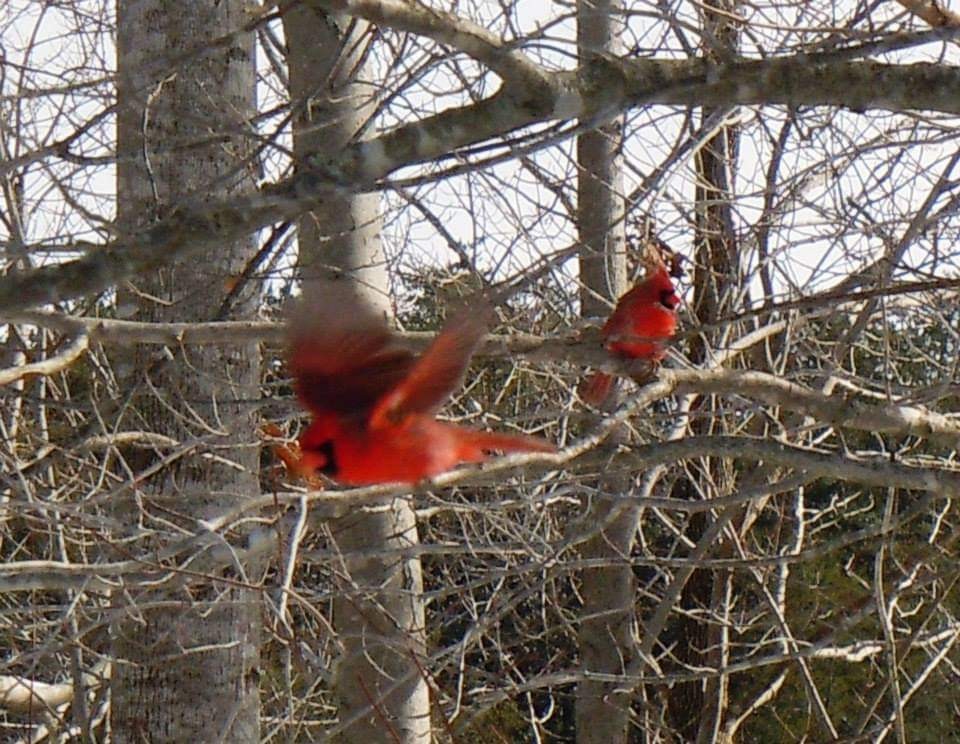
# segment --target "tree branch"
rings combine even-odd
[[[420,3],[403,0],[308,0],[308,4],[320,9],[324,9],[362,18],[375,24],[426,37],[465,53],[498,74],[506,83],[531,90],[550,83],[546,72],[522,54],[508,49],[500,39],[488,30],[468,20],[447,12],[435,9]]]
[[[55,355],[39,361],[8,368],[0,369],[0,385],[5,385],[29,376],[49,376],[62,371],[68,367],[86,351],[89,345],[89,336],[85,333],[80,333],[71,343]]]
[[[61,706],[72,701],[76,687],[73,681],[50,684],[15,675],[2,675],[0,679],[0,708],[17,713],[26,713],[42,711],[52,712]],[[89,672],[82,674],[85,687],[95,687],[100,685],[105,677],[109,677],[110,665],[108,661],[101,661]]]
[[[125,278],[192,257],[210,246],[238,239],[275,222],[296,218],[332,190],[356,192],[382,188],[382,179],[401,168],[452,155],[464,147],[507,135],[519,128],[560,119],[592,120],[650,104],[713,106],[778,104],[791,106],[830,105],[859,109],[930,110],[960,114],[960,68],[934,64],[888,65],[872,62],[836,62],[828,53],[761,60],[741,60],[718,67],[702,59],[681,60],[620,59],[598,55],[577,71],[540,71],[463,24],[450,28],[453,17],[431,12],[431,18],[446,22],[432,32],[438,38],[458,41],[493,64],[512,80],[539,81],[536,87],[517,92],[517,86],[506,84],[490,98],[448,110],[352,144],[331,159],[320,153],[307,158],[299,173],[264,189],[260,194],[239,196],[223,201],[197,199],[183,204],[141,231],[125,235],[74,260],[0,276],[0,312],[60,302],[105,290]],[[387,7],[402,16],[400,4],[355,0],[317,2],[321,6]],[[410,24],[427,24],[415,17],[424,7],[410,1],[404,4]],[[945,29],[940,34],[960,34],[958,29]]]
[[[943,7],[939,0],[896,0],[911,13],[919,17],[933,27],[960,27],[960,15]]]
[[[844,393],[825,394],[768,373],[718,368],[708,369],[686,369],[662,368],[658,377],[664,386],[661,397],[677,393],[735,395],[813,417],[819,424],[903,436],[915,436],[955,448],[960,447],[960,422],[936,412],[917,406],[894,403],[878,404]],[[177,323],[142,323],[107,319],[83,318],[51,313],[27,313],[17,316],[18,320],[80,333],[96,340],[123,344],[146,343],[177,345],[185,343],[214,344],[244,343],[260,340],[281,343],[285,337],[284,324],[267,322]],[[477,357],[514,357],[518,354],[538,358],[599,366],[623,373],[629,372],[630,364],[610,359],[595,339],[576,332],[568,336],[545,338],[526,334],[488,335],[478,351]],[[402,334],[415,347],[425,347],[435,335],[428,332]]]
[[[827,394],[807,388],[782,378],[762,372],[721,369],[699,370],[666,369],[661,371],[660,379],[675,384],[675,392],[730,395],[736,395],[761,401],[767,405],[783,407],[794,412],[812,416],[818,424],[838,426],[858,430],[924,438],[955,448],[960,447],[960,423],[941,414],[915,406],[892,404],[872,404],[845,394]]]

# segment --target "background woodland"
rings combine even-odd
[[[939,0],[794,1],[622,0],[282,0],[9,1],[0,7],[0,693],[3,741],[682,742],[958,740],[960,669],[959,400],[960,16]],[[419,487],[310,490],[284,476],[260,429],[269,422],[293,439],[307,422],[284,366],[284,310],[332,275],[346,276],[420,348],[459,301],[492,287],[510,289],[469,373],[443,416],[475,427],[535,433],[558,444],[558,454],[516,456],[451,472]],[[641,386],[624,380],[618,402],[601,412],[585,407],[575,392],[588,367],[619,368],[602,352],[594,329],[642,272],[646,246],[663,243],[687,258],[679,333],[657,378]]]

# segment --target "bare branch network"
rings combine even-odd
[[[874,45],[761,60],[736,59],[721,65],[704,59],[686,60],[619,59],[599,54],[574,71],[553,71],[540,67],[490,33],[456,15],[433,10],[417,2],[313,0],[310,5],[356,16],[387,27],[419,34],[448,45],[490,67],[503,80],[499,91],[470,105],[452,108],[348,146],[337,158],[307,157],[301,173],[263,188],[259,194],[183,204],[143,230],[91,249],[81,258],[24,272],[15,270],[0,278],[0,312],[6,313],[72,299],[108,289],[126,278],[187,259],[212,245],[233,240],[303,213],[326,194],[388,189],[387,176],[400,169],[451,155],[466,147],[507,135],[521,128],[567,119],[604,120],[636,107],[658,104],[689,106],[782,105],[790,107],[828,105],[860,110],[935,111],[960,115],[960,69],[940,64],[889,65],[870,61],[845,61],[878,51]],[[891,50],[960,37],[959,28],[944,27],[885,41]]]
[[[181,740],[400,740],[426,724],[433,741],[789,741],[946,739],[960,666],[960,330],[959,16],[942,2],[832,3],[677,2],[463,3],[408,0],[305,0],[242,8],[239,0],[167,5],[76,0],[45,5],[14,0],[0,10],[0,318],[5,336],[0,353],[0,728],[25,741],[151,737],[136,727],[173,719],[198,726]],[[415,484],[315,490],[282,466],[311,420],[290,377],[286,305],[329,273],[347,272],[413,351],[425,350],[454,308],[495,297],[497,320],[439,418],[469,428],[546,438],[557,452],[496,457]],[[652,251],[688,259],[676,287],[678,329],[660,366],[611,357],[598,330],[619,297],[644,274]],[[584,404],[582,380],[597,369],[618,377],[608,408]],[[397,699],[423,704],[409,715]]]

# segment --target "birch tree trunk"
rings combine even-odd
[[[420,559],[389,556],[391,549],[399,553],[419,543],[414,511],[406,500],[399,499],[375,508],[358,510],[330,523],[331,538],[342,555],[334,605],[334,624],[341,650],[333,683],[339,703],[338,740],[345,742],[425,742],[431,739],[429,696],[418,659],[425,654],[423,582]],[[363,85],[366,47],[372,36],[371,25],[300,5],[291,9],[283,19],[288,46],[291,95],[300,112],[294,121],[294,153],[298,159],[306,153],[339,153],[365,123],[373,108],[370,81]],[[352,282],[365,300],[389,316],[388,278],[380,234],[379,194],[329,195],[299,221],[300,267],[304,297],[317,290],[318,278]],[[377,557],[363,555],[376,550]]]
[[[632,550],[636,530],[637,508],[602,496],[592,502],[586,524],[603,525],[603,529],[583,545],[583,558],[609,560],[610,565],[583,570],[581,577],[582,608],[578,636],[581,671],[614,675],[623,673],[633,657],[635,612],[634,607],[635,580],[627,558]],[[625,206],[620,155],[622,144],[622,119],[618,117],[580,136],[577,143],[578,173],[578,206],[577,219],[580,242],[581,313],[586,317],[608,315],[611,307],[604,300],[615,301],[626,289]],[[616,693],[623,685],[586,678],[578,684],[576,703],[577,741],[582,744],[615,744],[626,741],[632,695]],[[619,39],[621,3],[617,0],[580,0],[578,7],[578,46],[582,64],[601,53],[619,53],[622,46]],[[599,484],[600,490],[615,496],[629,488],[630,477],[612,471]]]
[[[241,0],[200,0],[186,4],[161,0],[121,0],[118,6],[118,215],[120,224],[129,229],[176,209],[186,199],[204,199],[248,192],[254,188],[246,128],[254,110],[254,49],[251,34],[237,34],[227,46],[202,51],[204,43],[248,22]],[[153,586],[127,587],[115,593],[111,718],[113,741],[259,742],[259,657],[261,602],[250,567],[237,566],[218,577],[196,580],[178,577]],[[161,433],[183,443],[199,443],[182,456],[163,465],[159,454],[131,455],[140,472],[154,466],[157,472],[116,500],[115,513],[128,528],[124,550],[143,553],[203,527],[199,521],[242,498],[252,498],[258,491],[258,463],[252,402],[259,396],[259,352],[257,345],[186,347],[166,355],[139,350],[121,364],[122,382],[132,390],[123,425]],[[118,302],[120,317],[154,321],[189,321],[253,317],[258,292],[244,287],[228,307],[224,299],[256,247],[252,238],[209,247],[193,261],[163,268],[119,289]]]

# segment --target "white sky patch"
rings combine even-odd
[[[956,118],[935,114],[916,116],[873,111],[862,114],[823,108],[803,110],[782,154],[773,203],[783,205],[770,226],[765,264],[783,292],[820,289],[879,256],[903,231],[939,176],[955,145]],[[456,240],[483,269],[509,273],[574,241],[570,204],[575,204],[576,167],[571,139],[490,166],[484,160],[509,153],[509,146],[496,141],[469,148],[478,169],[469,176],[414,186],[410,193],[437,217],[445,235],[406,202],[385,197],[395,250],[420,263],[447,263],[458,258],[447,243]],[[8,0],[0,9],[7,61],[25,65],[24,87],[39,92],[12,109],[18,78],[7,73],[0,112],[13,155],[29,152],[70,133],[113,102],[114,55],[111,3],[101,0],[75,0],[71,7],[99,23],[75,28],[76,18],[53,4]],[[77,163],[50,156],[23,168],[27,238],[39,261],[61,260],[77,238],[100,242],[107,238],[117,196],[112,156],[116,147],[113,119],[109,118],[71,145],[71,153],[103,160]],[[664,238],[691,256],[696,175],[691,155],[670,161],[671,154],[693,135],[701,114],[674,107],[650,106],[627,113],[625,156],[626,194],[635,198],[631,217],[644,212],[655,217]],[[491,94],[498,80],[474,61],[447,54],[430,40],[383,32],[403,55],[393,60],[382,45],[374,54],[377,76],[369,81],[381,94],[396,93],[376,124],[382,127],[408,123]],[[577,64],[573,5],[524,0],[507,5],[476,1],[462,3],[453,10],[488,26],[505,41],[549,69],[572,69]],[[739,145],[733,215],[745,269],[753,276],[765,265],[755,248],[773,142],[787,114],[782,107],[745,107]],[[756,28],[744,38],[744,54],[784,55],[823,38],[816,24],[843,25],[853,12],[854,3],[809,2],[793,8],[742,6]],[[684,42],[699,50],[696,4],[681,2],[674,15],[657,17],[644,5],[630,5],[625,38],[626,53],[663,58],[685,57]],[[272,112],[256,122],[257,135],[270,142],[263,151],[263,181],[268,184],[289,173],[290,128],[285,122],[285,89],[260,52],[260,107]],[[957,264],[960,218],[946,214],[909,246],[899,271],[942,272]],[[876,58],[892,62],[945,59],[952,64],[960,55],[956,44],[932,44]],[[371,141],[362,152],[367,170],[379,173],[392,166],[381,142]],[[452,157],[403,169],[389,178],[423,177],[458,164]],[[553,113],[561,119],[575,118],[583,107],[579,95],[568,90],[559,96]],[[445,143],[423,131],[421,145],[434,153]],[[889,19],[903,13],[892,3],[878,9],[878,18]],[[647,190],[637,193],[641,185],[663,168],[662,176]],[[67,94],[53,93],[57,85],[83,83]],[[934,212],[952,196],[950,191],[938,199]],[[0,241],[11,238],[0,224]],[[272,27],[282,41],[282,26]]]

